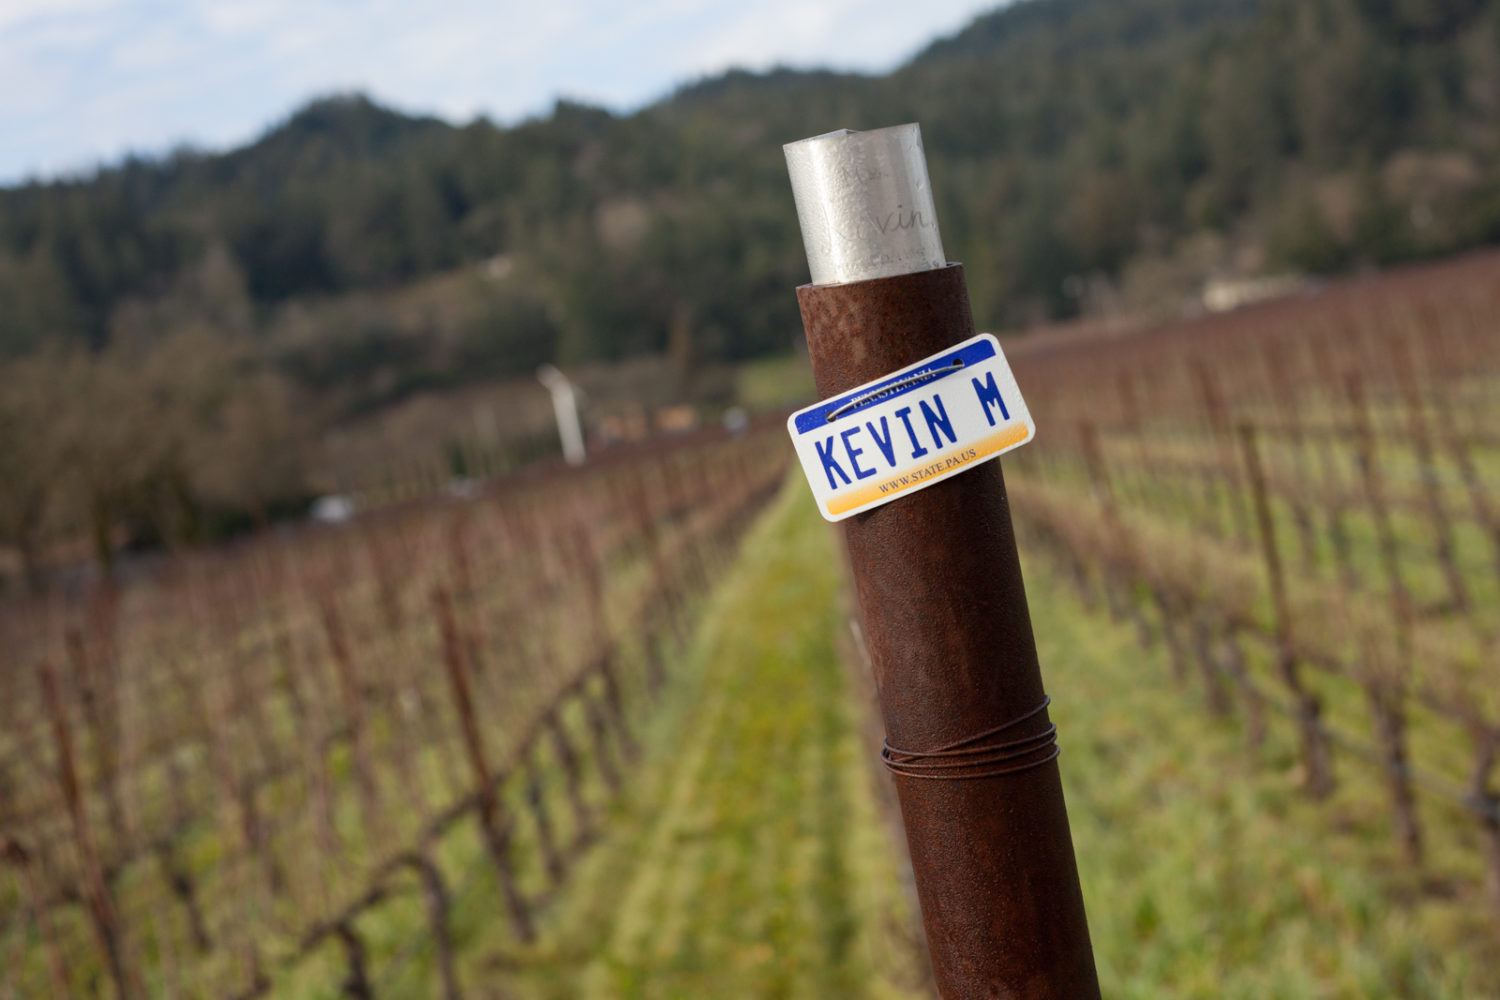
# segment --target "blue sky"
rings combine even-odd
[[[737,66],[760,70],[778,64],[872,71],[890,70],[935,37],[954,32],[1001,0],[756,0],[735,4],[690,0],[537,0],[530,2],[347,0],[0,0],[0,184],[87,169],[130,152],[159,153],[184,143],[215,150],[247,141],[315,94],[358,89],[397,107],[463,121],[481,113],[506,123],[546,110],[559,95],[627,111],[662,95],[676,84]]]

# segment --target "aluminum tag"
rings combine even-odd
[[[839,521],[931,485],[1029,442],[1035,433],[1034,424],[995,336],[982,334],[899,371],[794,413],[788,420],[789,432],[821,514],[829,521]]]

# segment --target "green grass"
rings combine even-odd
[[[1302,795],[1293,734],[1286,720],[1274,719],[1269,743],[1251,755],[1235,722],[1212,719],[1197,696],[1174,685],[1163,649],[1141,652],[1132,629],[1085,610],[1039,559],[1026,566],[1034,627],[1064,751],[1061,765],[1105,996],[1124,998],[1471,998],[1496,996],[1495,942],[1500,934],[1477,897],[1477,856],[1454,857],[1472,823],[1449,812],[1427,811],[1434,856],[1426,874],[1407,869],[1390,832],[1381,786],[1364,766],[1341,757],[1341,788],[1331,803],[1315,804]],[[1440,872],[1468,861],[1470,881],[1448,880]]]
[[[611,816],[608,841],[586,858],[545,922],[536,948],[494,951],[480,965],[508,996],[569,998],[733,997],[880,998],[922,995],[908,916],[896,872],[897,860],[876,805],[868,748],[857,735],[857,704],[836,651],[840,578],[833,537],[806,502],[804,486],[796,479],[748,541],[741,562],[714,597],[684,669],[650,735],[637,787]]]

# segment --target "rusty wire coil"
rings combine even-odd
[[[1051,699],[1047,695],[1038,706],[1018,717],[986,731],[931,751],[900,750],[885,740],[881,753],[882,762],[893,773],[910,777],[939,780],[960,780],[992,777],[1025,771],[1056,759],[1061,752],[1056,740],[1057,729],[1054,722],[1038,733],[1019,739],[996,743],[992,739],[1036,717],[1049,707]]]

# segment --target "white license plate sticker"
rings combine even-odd
[[[996,337],[984,333],[894,373],[794,413],[787,422],[793,443],[822,515],[833,522],[858,514],[956,475],[1030,441],[1036,429]]]

